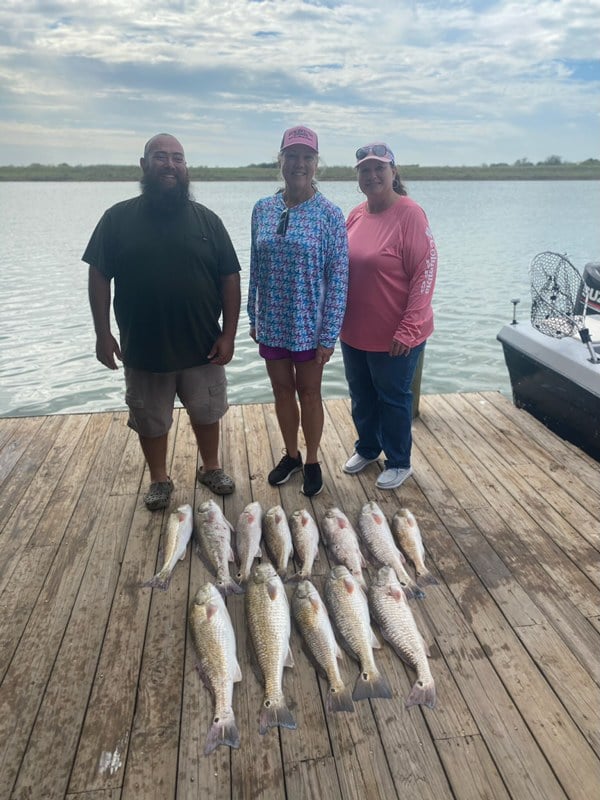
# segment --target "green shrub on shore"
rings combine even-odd
[[[399,166],[402,178],[407,181],[430,180],[600,180],[600,160],[589,159],[581,163],[547,162],[535,164],[522,160],[512,165],[504,164],[495,164],[479,166],[444,167],[426,167],[418,165]],[[28,166],[0,166],[0,181],[138,181],[140,174],[139,166],[115,165],[44,165],[36,163]],[[275,164],[261,164],[242,167],[189,167],[192,181],[279,181],[279,170]],[[325,166],[320,168],[318,177],[322,180],[347,181],[356,179],[354,168],[346,166]]]

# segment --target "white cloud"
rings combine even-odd
[[[318,129],[327,163],[350,163],[357,144],[374,137],[388,139],[409,163],[451,164],[511,161],[526,155],[536,161],[554,153],[573,161],[598,155],[600,0],[458,1],[382,0],[372,7],[359,0],[207,0],[101,2],[87,8],[77,0],[7,0],[0,10],[0,140],[4,162],[134,163],[141,144],[157,129],[173,130],[184,142],[190,163],[236,165],[273,158],[283,128],[300,120]]]

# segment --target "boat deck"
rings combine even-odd
[[[587,800],[597,795],[600,779],[600,466],[497,393],[421,396],[421,414],[414,426],[414,476],[398,491],[386,493],[373,489],[379,466],[373,463],[359,476],[346,476],[339,467],[352,451],[354,435],[346,400],[327,400],[322,460],[327,488],[310,502],[299,493],[299,474],[278,490],[267,485],[266,475],[282,448],[272,405],[233,406],[223,427],[224,462],[237,480],[237,492],[224,500],[225,514],[233,523],[249,500],[259,500],[265,509],[281,502],[288,513],[305,505],[319,522],[326,508],[336,504],[354,521],[364,501],[375,498],[389,517],[401,506],[409,506],[419,521],[430,567],[440,582],[411,606],[430,649],[438,700],[435,710],[403,706],[414,676],[385,644],[375,657],[394,688],[392,700],[360,701],[355,712],[332,715],[324,710],[325,683],[312,669],[295,630],[291,638],[295,667],[284,672],[284,690],[299,727],[257,733],[262,691],[248,648],[242,596],[229,599],[243,677],[234,690],[234,707],[242,738],[239,751],[221,747],[207,758],[202,751],[212,712],[211,698],[196,673],[187,623],[189,600],[210,574],[194,552],[177,565],[168,592],[140,588],[156,572],[166,515],[145,510],[142,497],[147,481],[137,441],[122,412],[0,419],[0,798],[68,798],[72,800],[237,798],[367,798]],[[196,450],[185,412],[177,411],[170,443],[176,504],[206,500],[211,494],[195,483]],[[329,565],[323,550],[314,580],[319,588]],[[353,683],[358,669],[347,656],[341,671]]]

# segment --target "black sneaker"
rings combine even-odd
[[[323,488],[323,484],[321,468],[319,463],[304,464],[304,480],[302,492],[305,496],[310,497],[319,494]]]
[[[292,458],[286,452],[283,457],[275,468],[268,474],[268,482],[272,485],[281,485],[287,482],[292,475],[302,470],[302,458],[299,452],[298,458]]]

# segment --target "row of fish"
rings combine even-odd
[[[279,505],[263,514],[259,503],[251,503],[242,511],[235,531],[216,502],[209,500],[198,507],[197,536],[201,553],[216,576],[215,584],[206,583],[198,590],[190,610],[190,629],[198,656],[197,669],[214,699],[214,717],[206,739],[205,753],[210,753],[220,744],[239,748],[240,738],[232,706],[233,686],[241,677],[233,628],[223,597],[247,591],[245,604],[248,629],[264,685],[264,698],[260,713],[259,730],[262,735],[271,727],[297,727],[282,691],[283,668],[294,666],[289,643],[292,615],[316,665],[329,681],[325,707],[330,711],[351,711],[360,699],[393,696],[388,682],[375,663],[373,651],[381,646],[371,627],[371,614],[396,653],[418,674],[405,705],[435,706],[435,686],[427,660],[428,652],[409,607],[408,598],[424,596],[418,584],[436,583],[424,564],[424,548],[415,518],[406,508],[394,515],[393,530],[416,569],[417,583],[407,574],[403,552],[397,548],[384,514],[373,501],[364,505],[358,523],[360,538],[377,564],[383,564],[368,589],[363,572],[366,563],[360,548],[359,536],[346,516],[337,508],[327,510],[322,523],[323,538],[337,564],[324,579],[324,602],[310,578],[314,561],[318,556],[319,529],[307,510],[295,511],[288,520]],[[166,589],[177,561],[184,558],[194,527],[192,507],[186,504],[178,508],[168,519],[162,569],[144,585]],[[335,634],[361,667],[354,688],[344,685],[338,663],[342,655]],[[297,583],[290,606],[282,579],[294,551],[302,566],[293,579]],[[234,560],[232,532],[235,536],[239,584],[230,577],[229,563]],[[262,556],[261,543],[263,536],[273,563],[254,564],[254,558]]]
[[[198,507],[197,534],[199,549],[216,576],[216,584],[224,595],[241,593],[249,578],[254,559],[262,557],[263,538],[270,558],[280,576],[285,577],[290,559],[294,553],[302,565],[293,579],[297,581],[311,577],[314,561],[318,558],[319,530],[312,516],[304,509],[295,511],[288,520],[282,506],[274,506],[264,514],[259,502],[250,503],[242,512],[235,529],[226,518],[218,504],[209,499]],[[358,534],[346,515],[339,508],[331,508],[324,515],[321,528],[324,540],[334,561],[345,566],[365,590],[367,585],[363,571],[368,564],[361,548],[362,542],[374,564],[392,567],[408,598],[425,596],[421,587],[437,582],[425,565],[422,537],[414,515],[407,509],[402,509],[394,515],[391,529],[384,514],[374,500],[363,505],[358,522]],[[184,557],[193,530],[193,513],[190,505],[180,506],[169,518],[162,569],[145,585],[165,589],[178,560]],[[237,582],[230,577],[229,563],[235,560],[238,565]],[[406,556],[415,567],[416,581],[406,570]],[[235,556],[232,544],[232,532],[235,536]]]
[[[284,585],[272,564],[265,562],[252,567],[245,600],[246,620],[256,659],[263,678],[264,694],[259,720],[259,733],[264,734],[272,727],[296,728],[296,723],[284,696],[282,685],[284,668],[295,666],[289,642],[292,616],[318,668],[328,680],[326,707],[331,712],[354,711],[354,701],[370,698],[391,698],[392,693],[389,683],[376,665],[373,650],[382,647],[371,626],[371,611],[385,639],[389,641],[395,651],[416,673],[417,678],[406,700],[406,707],[419,704],[433,708],[436,701],[435,683],[429,668],[427,647],[421,637],[404,592],[392,567],[380,568],[366,595],[356,579],[343,564],[334,567],[325,579],[323,600],[313,583],[306,579],[300,580],[293,593],[290,607]],[[212,583],[206,583],[197,592],[190,611],[191,634],[198,656],[198,670],[214,699],[214,715],[206,740],[205,753],[210,753],[220,744],[239,748],[240,738],[232,706],[233,684],[242,678],[237,658],[234,629],[221,592]],[[342,656],[334,628],[347,650],[359,664],[359,675],[352,691],[344,682],[338,664]]]

